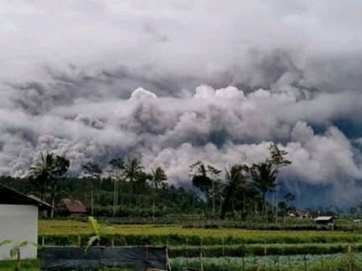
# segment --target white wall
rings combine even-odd
[[[0,243],[4,240],[10,240],[18,242],[27,241],[37,243],[38,229],[38,207],[30,205],[10,205],[0,204]],[[29,245],[22,248],[21,251],[21,258],[37,258],[37,249],[34,245]],[[6,245],[8,246],[0,246],[0,260],[9,259],[9,251],[12,246]]]

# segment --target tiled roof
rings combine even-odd
[[[63,199],[62,199],[60,203],[61,206],[71,213],[84,213],[86,212],[86,208],[85,207],[79,200]]]

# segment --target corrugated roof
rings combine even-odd
[[[332,216],[320,216],[316,218],[313,220],[317,222],[328,221],[332,220],[335,218]]]
[[[24,194],[5,185],[1,184],[0,185],[0,204],[4,204],[25,205],[33,205],[37,206],[42,210],[48,210],[52,208],[51,205],[39,199],[34,196],[29,196]]]

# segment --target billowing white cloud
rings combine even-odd
[[[60,1],[4,1],[0,2],[0,174],[23,175],[43,150],[53,150],[70,158],[75,173],[82,163],[93,159],[103,164],[116,155],[141,157],[145,166],[163,165],[173,182],[182,184],[188,181],[188,165],[199,159],[212,163],[223,169],[236,162],[254,163],[265,159],[270,142],[276,142],[288,151],[293,164],[283,171],[283,180],[290,184],[295,180],[310,184],[334,186],[336,190],[347,191],[337,194],[342,198],[357,187],[356,182],[362,179],[361,166],[361,131],[351,131],[337,123],[343,121],[357,127],[361,125],[362,39],[359,30],[362,20],[358,11],[362,1],[295,0],[249,1],[245,0],[215,1],[154,0],[96,1],[64,0]]]

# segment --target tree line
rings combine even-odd
[[[293,194],[287,193],[282,201],[278,201],[278,191],[281,183],[278,177],[281,168],[290,165],[291,161],[286,159],[287,152],[278,148],[274,143],[269,146],[269,157],[264,161],[252,165],[236,163],[223,172],[215,166],[199,161],[190,165],[189,176],[191,189],[170,185],[165,170],[161,167],[146,169],[138,158],[129,158],[117,157],[109,161],[108,165],[102,168],[99,164],[93,162],[83,163],[81,174],[76,177],[69,176],[70,161],[65,157],[50,152],[42,154],[39,160],[29,169],[27,177],[19,180],[9,177],[1,177],[0,181],[17,185],[19,189],[27,193],[32,193],[40,198],[49,202],[54,208],[50,216],[54,216],[54,212],[57,202],[62,198],[68,198],[79,199],[87,205],[90,214],[106,216],[161,216],[169,214],[199,214],[206,217],[224,219],[230,217],[237,217],[245,221],[248,217],[257,216],[266,220],[277,219],[278,215],[284,215],[287,211],[292,209]]]

